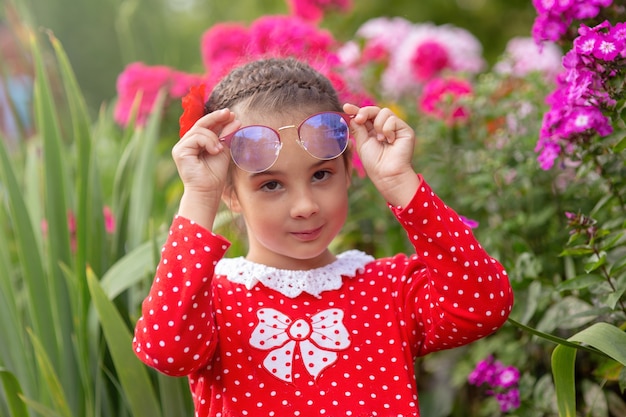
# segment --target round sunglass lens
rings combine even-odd
[[[315,115],[306,120],[300,127],[300,138],[305,149],[313,156],[323,160],[336,158],[346,149],[349,136],[349,127],[343,116],[337,113],[328,112]]]
[[[248,126],[237,131],[232,139],[230,147],[231,155],[237,166],[246,171],[256,173],[264,171],[271,167],[276,161],[280,147],[280,142],[274,131],[266,127],[260,126]]]

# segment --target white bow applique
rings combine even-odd
[[[262,308],[257,311],[259,321],[250,338],[250,344],[255,348],[269,351],[263,362],[263,366],[272,374],[278,378],[287,382],[291,382],[293,377],[292,368],[297,348],[308,373],[316,379],[325,368],[334,364],[338,356],[337,352],[348,348],[350,344],[349,334],[342,321],[344,316],[343,311],[335,308],[324,310],[311,317],[300,318],[295,321],[285,314],[272,308]]]

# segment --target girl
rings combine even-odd
[[[206,105],[206,112],[174,147],[172,153],[185,189],[151,288],[135,330],[134,349],[141,360],[167,375],[188,376],[197,416],[419,416],[414,366],[416,356],[463,345],[492,333],[503,324],[512,308],[513,295],[503,266],[485,252],[462,220],[433,193],[423,178],[414,172],[411,163],[415,139],[413,130],[387,108],[340,105],[330,82],[311,67],[292,59],[267,59],[236,68],[215,87]],[[335,256],[328,247],[346,221],[350,180],[349,133],[355,138],[355,147],[366,172],[410,237],[417,253],[377,260],[355,249]],[[241,213],[247,230],[248,250],[246,257],[223,258],[230,243],[210,230],[222,199],[232,212]]]

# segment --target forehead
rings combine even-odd
[[[231,108],[237,118],[244,126],[257,124],[264,125],[276,128],[288,125],[298,125],[309,116],[324,111],[330,111],[330,109],[317,106],[307,105],[295,108],[285,109],[272,109],[246,108],[238,105]]]

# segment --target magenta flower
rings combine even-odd
[[[326,11],[335,10],[346,12],[350,10],[352,6],[352,0],[287,0],[288,4],[292,15],[293,15],[308,21],[317,22],[321,20]]]
[[[450,60],[446,48],[435,40],[426,40],[417,47],[410,61],[412,72],[415,78],[420,81],[426,81],[436,76],[450,65]]]
[[[465,217],[460,215],[459,217],[464,224],[473,229],[478,228],[480,223],[476,220]]]
[[[533,37],[538,44],[547,40],[557,42],[566,34],[568,29],[575,20],[591,19],[597,17],[602,8],[606,8],[612,4],[612,0],[533,0],[533,4],[538,13],[538,15],[534,22],[532,30]]]
[[[430,81],[425,85],[418,104],[421,111],[427,114],[444,121],[450,125],[463,121],[468,117],[468,113],[467,109],[459,104],[460,97],[471,95],[473,91],[471,84],[467,81],[462,79],[449,77],[450,78],[436,78]]]
[[[246,57],[250,41],[250,37],[249,30],[243,24],[227,22],[216,24],[202,34],[201,45],[201,57],[208,75],[209,73],[208,85],[213,86],[234,67],[241,63],[242,59]]]
[[[623,58],[626,54],[626,29],[624,24],[619,24],[614,27],[607,20],[594,27],[581,24],[578,31],[579,35],[573,42],[573,47],[563,58],[564,71],[557,78],[557,89],[547,96],[546,101],[550,108],[544,116],[536,151],[540,152],[539,161],[543,169],[550,169],[562,150],[572,149],[576,143],[584,143],[597,135],[602,137],[613,133],[612,121],[604,112],[615,108],[621,90],[613,88],[613,79],[624,76],[624,67]],[[593,4],[600,5],[599,0]]]
[[[112,234],[115,232],[116,228],[116,221],[112,211],[110,207],[109,206],[105,206],[103,207],[103,211],[105,226],[105,230],[108,234]]]
[[[320,62],[326,62],[326,65],[334,65],[338,63],[338,59],[333,49],[338,45],[331,33],[295,16],[263,16],[252,23],[250,27],[250,47],[248,51],[252,56],[267,56],[282,57],[293,56],[311,63]]]
[[[139,62],[129,64],[118,77],[117,82],[117,88],[118,98],[114,113],[115,120],[121,125],[126,126],[130,120],[131,114],[136,99],[140,98],[137,110],[136,125],[143,125],[148,116],[151,112],[159,92],[162,88],[167,87],[172,72],[171,68],[164,66],[147,66]]]
[[[494,395],[499,404],[501,411],[505,413],[519,408],[521,402],[520,397],[519,389],[515,388],[504,392],[499,392]]]
[[[176,71],[166,66],[148,66],[139,62],[128,65],[118,77],[117,84],[117,91],[118,97],[114,112],[115,121],[124,127],[129,123],[133,106],[137,104],[136,125],[140,126],[144,124],[147,118],[152,111],[159,92],[164,89],[169,98],[180,98],[187,92],[192,85],[198,84],[202,80],[201,76]]]
[[[507,412],[519,408],[520,404],[520,395],[518,386],[520,375],[519,370],[513,366],[506,366],[499,361],[494,360],[493,355],[477,363],[475,368],[468,377],[468,381],[471,385],[480,386],[486,386],[485,393],[496,398],[502,412]]]

